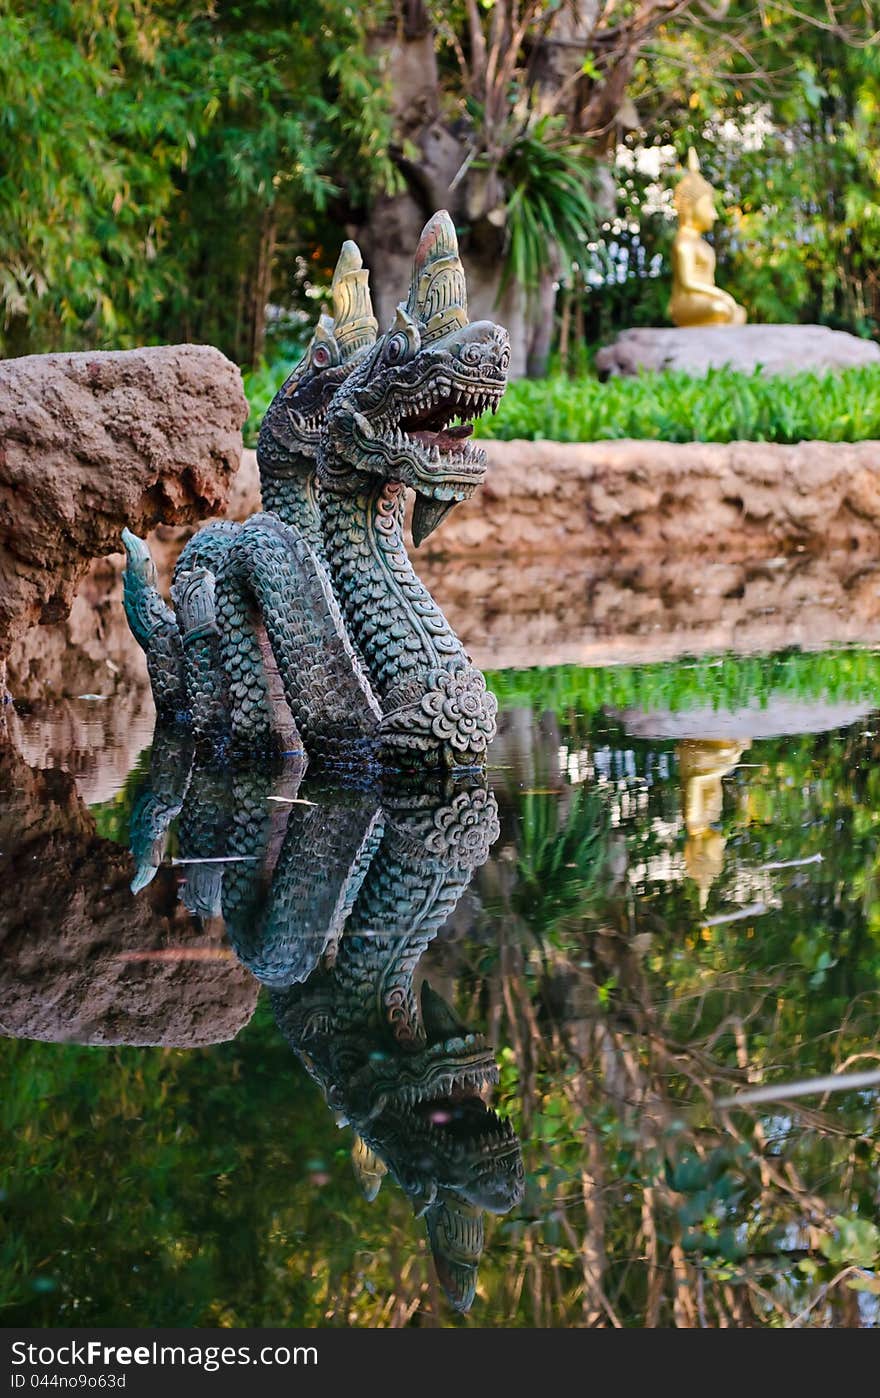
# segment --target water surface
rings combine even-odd
[[[300,771],[190,771],[185,750],[153,742],[149,713],[120,726],[107,699],[19,716],[2,768],[0,966],[2,1105],[0,1292],[3,1323],[172,1325],[875,1326],[880,1252],[875,1086],[786,1097],[785,1083],[875,1070],[880,961],[878,652],[846,650],[592,669],[505,671],[491,677],[503,709],[486,790],[346,788]],[[779,1101],[720,1105],[758,1086],[777,1084]]]

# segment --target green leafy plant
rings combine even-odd
[[[791,444],[804,440],[850,442],[880,438],[880,369],[868,366],[822,375],[809,373],[765,378],[726,370],[712,370],[704,379],[677,372],[645,374],[634,378],[616,378],[603,383],[591,376],[572,380],[558,373],[544,380],[520,380],[510,384],[497,415],[476,422],[476,437],[576,442],[632,438],[675,442],[748,440]],[[289,357],[261,365],[243,375],[250,412],[244,431],[246,446],[255,445],[260,419],[300,352],[294,350]]]
[[[537,381],[521,380],[511,384],[496,416],[477,422],[477,437],[544,439],[569,442],[632,438],[676,442],[699,441],[727,442],[739,440],[794,443],[804,440],[855,441],[880,437],[880,367],[865,366],[836,373],[764,377],[758,372],[747,375],[725,369],[712,370],[702,379],[679,372],[651,373],[631,378],[613,378],[604,383],[588,376],[574,381],[560,375]]]
[[[318,5],[256,0],[245,13],[241,6],[125,0],[107,7],[96,0],[9,0],[0,6],[2,177],[0,181],[0,353],[17,354],[78,347],[123,348],[147,342],[184,339],[214,343],[241,363],[259,359],[273,275],[289,279],[291,259],[308,248],[318,272],[324,272],[323,245],[338,246],[338,231],[317,228],[342,185],[353,199],[394,185],[395,171],[387,152],[392,125],[387,93],[365,48],[367,16],[341,0],[321,0]]]
[[[524,131],[508,149],[498,166],[498,174],[509,193],[506,208],[506,257],[501,290],[513,281],[532,291],[537,286],[548,261],[548,250],[554,246],[566,272],[584,256],[585,244],[596,240],[602,215],[590,193],[595,183],[596,161],[584,144],[566,135],[560,121],[545,115]]]
[[[301,352],[294,351],[289,357],[269,364],[262,360],[253,370],[243,370],[243,385],[249,408],[249,414],[243,429],[244,445],[255,448],[261,421],[274,396],[297,361]]]

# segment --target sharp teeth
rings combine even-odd
[[[374,432],[372,427],[369,422],[361,413],[355,412],[354,417],[354,421],[363,436],[369,439],[374,438]]]

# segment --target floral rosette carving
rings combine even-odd
[[[425,849],[457,866],[475,869],[483,865],[500,831],[495,795],[483,788],[459,793],[449,804],[441,807],[433,813],[433,828],[424,840]]]
[[[455,670],[438,669],[429,675],[423,685],[412,681],[400,686],[387,697],[387,706],[381,729],[383,739],[395,748],[404,747],[417,750],[444,749],[453,765],[475,759],[484,762],[486,749],[496,733],[497,700],[487,689],[484,676],[474,666]]]
[[[483,751],[495,735],[496,727],[497,700],[487,689],[484,676],[473,668],[459,671],[439,671],[436,676],[433,689],[422,697],[421,710],[428,716],[434,737],[461,753]]]

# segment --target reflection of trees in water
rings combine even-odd
[[[876,1297],[849,1284],[875,1284],[878,1243],[876,1095],[848,1093],[721,1113],[712,1104],[750,1081],[786,1081],[875,1062],[880,925],[876,844],[880,805],[878,740],[862,731],[753,743],[748,762],[723,778],[724,864],[701,915],[697,888],[687,878],[675,744],[636,741],[600,717],[516,723],[520,758],[497,774],[502,837],[425,963],[431,981],[499,1048],[502,1073],[494,1104],[511,1114],[524,1143],[528,1192],[523,1207],[490,1225],[471,1322],[478,1325],[851,1325],[876,1323]],[[451,1319],[404,1195],[385,1189],[369,1204],[359,1196],[343,1136],[304,1080],[262,1006],[239,1038],[206,1054],[1,1043],[4,1079],[19,1087],[0,1104],[11,1169],[3,1270],[13,1277],[7,1323],[114,1317],[130,1323],[436,1325]],[[768,912],[711,927],[700,920],[738,911],[761,896]],[[773,870],[761,867],[820,854],[825,862]],[[113,1176],[112,1201],[94,1182]]]
[[[503,1230],[517,1263],[486,1282],[495,1315],[519,1313],[521,1323],[639,1324],[718,1325],[861,1324],[876,1321],[875,1269],[880,1260],[875,1095],[850,1093],[730,1112],[712,1106],[745,1082],[780,1081],[873,1065],[875,1053],[880,910],[874,889],[877,777],[869,739],[856,733],[757,743],[748,757],[759,766],[728,777],[728,810],[721,820],[732,851],[713,895],[713,907],[735,914],[761,879],[770,903],[766,915],[701,927],[698,891],[663,853],[683,846],[687,825],[669,821],[672,782],[647,784],[652,748],[596,723],[589,748],[618,745],[610,770],[630,775],[556,796],[507,786],[500,809],[507,841],[478,878],[482,902],[473,940],[459,942],[457,972],[468,1013],[482,1005],[496,1042],[509,1045],[503,1089],[523,1135],[529,1190],[522,1215]],[[824,863],[768,871],[762,867],[818,854]]]

